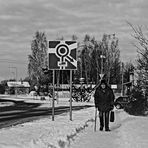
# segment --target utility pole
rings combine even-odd
[[[16,79],[15,77],[17,83],[17,76],[18,78],[17,74],[18,76],[17,72],[18,74],[17,67],[8,67],[11,68],[15,69]],[[16,94],[16,98],[17,96],[17,85],[15,89],[16,93],[15,91]]]
[[[11,68],[15,69],[15,78],[17,82],[17,67],[8,67]]]

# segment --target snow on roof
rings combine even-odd
[[[11,81],[7,82],[8,87],[27,87],[25,88],[30,87],[30,84],[27,82],[17,81],[19,82],[15,81]]]

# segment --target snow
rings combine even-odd
[[[91,148],[89,147],[96,148],[106,148],[108,147],[113,148],[117,147],[118,148],[147,148],[148,146],[148,139],[147,141],[148,135],[148,127],[147,129],[148,121],[148,117],[144,117],[134,116],[129,115],[122,110],[120,111],[115,111],[116,113],[116,120],[114,123],[110,123],[110,126],[111,132],[99,131],[99,125],[97,131],[98,132],[93,132],[92,127],[93,129],[93,125],[89,126],[86,132],[80,134],[76,139],[71,145],[71,148]]]
[[[111,132],[99,131],[99,122],[97,118],[97,130],[98,131],[94,132],[94,120],[95,108],[91,107],[81,110],[72,112],[72,121],[69,120],[69,113],[65,113],[60,115],[55,116],[55,121],[52,121],[51,116],[47,118],[21,124],[7,128],[0,129],[0,148],[99,148],[108,148],[106,147],[115,148],[115,147],[122,148],[148,148],[148,126],[147,128],[148,122],[148,117],[144,117],[134,116],[129,115],[122,110],[115,110],[115,122],[110,123]],[[67,101],[63,100],[59,100],[59,103],[55,106],[66,105],[70,104],[67,99]],[[88,103],[81,103],[73,102],[73,106],[74,105],[94,104],[92,100]],[[42,101],[43,107],[50,104],[48,99],[44,101]],[[39,102],[41,100],[28,99],[24,97],[25,100],[30,102],[37,101]]]
[[[3,148],[15,147],[15,148],[19,147],[20,148],[43,148],[48,146],[49,145],[57,147],[61,147],[59,145],[62,143],[66,145],[70,144],[69,143],[68,139],[68,135],[70,139],[70,136],[75,135],[78,130],[82,127],[87,124],[88,120],[92,118],[92,116],[93,110],[90,111],[90,109],[86,109],[81,111],[75,111],[73,114],[73,121],[69,121],[69,114],[66,113],[55,117],[55,121],[51,121],[51,118],[42,119],[37,121],[21,124],[10,128],[2,129],[0,131],[0,147]],[[87,116],[88,118],[85,117]]]
[[[88,108],[80,111],[73,111],[72,114],[72,121],[70,120],[69,113],[65,113],[60,115],[55,116],[55,121],[52,121],[51,116],[47,118],[42,119],[17,125],[9,128],[6,128],[0,129],[0,148],[39,148],[54,147],[58,148],[63,147],[63,146],[68,147],[72,138],[78,133],[86,127],[91,121],[88,121],[93,119],[93,115],[92,117],[94,107],[91,109]],[[41,101],[41,100],[27,97],[25,98],[19,96],[16,98],[5,97],[5,99],[18,100],[23,100],[26,102],[30,102],[41,103],[43,104],[39,107],[46,107],[51,105],[50,100],[46,99],[47,100]],[[56,107],[62,105],[68,106],[69,104],[69,99],[60,99],[58,105],[55,100],[55,105]],[[88,103],[80,102],[82,103],[73,102],[73,106],[76,105],[83,105],[87,104],[88,105],[93,104],[93,102]]]
[[[123,123],[121,127],[120,128],[119,136],[120,136],[122,140],[123,138],[124,143],[120,143],[120,147],[133,148],[147,148],[148,146],[148,139],[147,141],[148,135],[148,126],[147,128],[148,122],[148,117],[144,117],[132,116],[127,115],[127,116],[128,117],[124,118],[125,113],[122,113],[121,120],[122,118],[122,123]]]

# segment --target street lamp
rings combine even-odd
[[[133,90],[134,82],[134,71],[131,71],[130,74],[130,81],[132,84],[132,88]]]
[[[78,58],[78,60],[80,63],[80,76],[82,79],[82,59],[80,58]]]
[[[102,79],[104,75],[103,72],[103,68],[104,70],[103,65],[103,59],[107,58],[103,55],[100,55],[101,61],[101,74],[100,75],[101,79]]]

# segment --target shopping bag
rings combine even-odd
[[[110,122],[114,122],[115,118],[115,116],[114,111],[111,111],[110,114]]]

